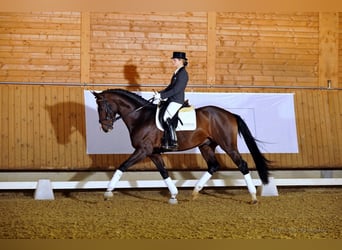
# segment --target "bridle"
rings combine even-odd
[[[112,122],[116,121],[114,119],[114,113],[111,107],[107,101],[108,100],[103,99],[99,99],[101,100],[98,100],[98,102],[103,102],[104,106],[105,114],[106,112],[106,117],[103,119],[99,119],[99,123],[102,123],[104,121],[114,121]]]
[[[115,121],[116,121],[122,118],[122,116],[120,115],[114,118],[114,113],[111,107],[106,99],[100,99],[99,102],[103,102],[105,107],[106,117],[103,119],[99,119],[99,123],[103,124],[102,123],[102,122],[107,121],[111,122],[112,125]],[[153,102],[155,98],[153,97],[148,100],[148,103],[147,103],[140,107],[128,113],[128,115],[135,112],[139,111],[145,107]],[[106,125],[108,126],[107,123]]]

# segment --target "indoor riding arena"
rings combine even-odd
[[[324,11],[249,12],[245,11],[101,11],[74,11],[0,12],[0,215],[0,239],[342,239],[342,12]],[[216,148],[215,155],[220,167],[203,186],[199,193],[192,192],[200,179],[208,175],[208,164],[197,148],[179,152],[165,152],[161,154],[173,185],[178,189],[177,199],[170,198],[170,183],[166,183],[151,159],[147,157],[128,168],[117,182],[111,198],[103,196],[113,176],[134,151],[129,130],[122,118],[114,122],[113,130],[107,133],[101,129],[98,104],[103,104],[93,95],[109,89],[119,89],[120,93],[131,92],[147,100],[167,86],[174,71],[170,57],[175,52],[185,52],[188,60],[187,71],[190,77],[184,94],[190,105],[196,109],[205,106],[217,106],[240,116],[247,125],[268,165],[268,183],[261,181],[258,168],[246,142],[238,135],[238,149],[249,168],[252,186],[256,189],[257,200],[251,200],[252,188],[227,153],[221,147]],[[224,122],[220,127],[229,129],[231,125]],[[143,113],[146,109],[142,107],[134,111]]]

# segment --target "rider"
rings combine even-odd
[[[173,52],[172,62],[176,69],[172,77],[169,85],[163,90],[155,93],[154,96],[155,99],[167,99],[168,105],[163,117],[164,124],[164,135],[165,139],[162,148],[169,150],[177,150],[178,146],[176,133],[175,131],[175,127],[172,127],[171,120],[181,107],[183,105],[185,97],[185,89],[187,85],[188,81],[188,74],[185,67],[186,67],[188,63],[185,52]]]

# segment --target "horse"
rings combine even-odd
[[[195,109],[197,126],[195,130],[191,131],[177,131],[178,143],[178,147],[177,151],[183,151],[198,147],[207,164],[207,170],[196,183],[192,193],[193,199],[197,199],[201,190],[214,173],[219,170],[220,165],[215,155],[215,149],[218,145],[228,154],[243,176],[252,199],[251,204],[257,203],[256,190],[251,177],[247,163],[241,156],[238,150],[237,143],[237,136],[239,135],[243,137],[255,163],[258,174],[263,184],[268,184],[269,168],[271,163],[260,151],[257,144],[257,140],[253,136],[244,120],[238,115],[216,106],[211,105],[197,108]],[[108,89],[101,92],[92,92],[96,100],[100,126],[105,133],[112,131],[115,120],[122,119],[128,129],[131,141],[134,151],[115,171],[104,194],[104,199],[109,199],[113,197],[112,191],[114,190],[123,173],[131,166],[148,157],[150,158],[160,173],[171,194],[169,201],[170,204],[177,204],[177,198],[178,190],[167,171],[161,154],[165,152],[161,145],[163,132],[157,128],[155,120],[157,105],[153,103],[153,98],[147,100],[135,93],[122,89]]]

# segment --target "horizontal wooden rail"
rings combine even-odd
[[[75,87],[73,86],[86,87],[120,87],[124,88],[128,87],[133,88],[150,88],[154,87],[159,88],[164,88],[166,84],[136,84],[114,83],[108,83],[104,84],[98,83],[74,83],[52,82],[0,82],[0,84],[7,85],[36,85],[45,86],[43,85],[50,86],[66,86],[64,87],[70,86]],[[337,88],[329,86],[324,87],[308,86],[279,86],[259,85],[255,86],[237,85],[230,85],[222,84],[218,85],[208,84],[188,84],[187,87],[190,88],[200,88],[233,89],[290,89],[296,89],[301,90],[299,89],[314,90],[342,90],[342,88]]]
[[[342,185],[342,178],[321,179],[319,178],[308,178],[304,179],[300,178],[294,179],[275,179],[274,182],[276,186],[338,186]],[[56,181],[51,183],[52,189],[56,190],[73,189],[106,189],[109,181]],[[118,189],[129,188],[167,188],[163,180],[138,180],[136,181],[119,181],[116,188]],[[36,189],[38,181],[26,182],[0,182],[0,190],[27,190]],[[246,186],[244,179],[227,180],[217,179],[208,180],[206,187],[239,187]],[[175,186],[182,188],[193,188],[198,180],[175,180]],[[260,180],[253,179],[255,186],[262,186]]]
[[[88,175],[88,179],[81,176],[83,174],[78,174],[81,179],[87,179],[87,180],[65,180],[70,173],[61,173],[57,179],[55,173],[36,173],[36,178],[34,172],[29,175],[26,180],[22,180],[16,179],[15,175],[19,175],[23,176],[22,172],[7,174],[7,180],[0,174],[0,190],[25,190],[36,189],[37,185],[39,179],[51,179],[52,189],[106,189],[109,181],[108,173],[101,173],[96,176],[97,172],[91,173],[82,173]],[[319,171],[314,170],[312,171],[276,171],[273,181],[276,186],[338,186],[342,185],[341,171],[322,171],[320,174]],[[159,172],[130,172],[124,173],[123,178],[117,183],[117,188],[165,188],[166,186],[164,182],[159,175]],[[214,174],[213,178],[208,181],[206,187],[235,187],[246,186],[245,182],[240,173],[236,171],[223,171],[222,173]],[[194,187],[198,179],[204,172],[201,171],[197,172],[185,171],[187,172],[176,172],[170,174],[174,181],[176,186],[182,188],[189,188]],[[262,184],[258,178],[256,173],[252,170],[253,181],[256,186],[261,186]],[[89,178],[90,174],[94,174],[93,178]],[[332,176],[334,172],[336,176]]]

